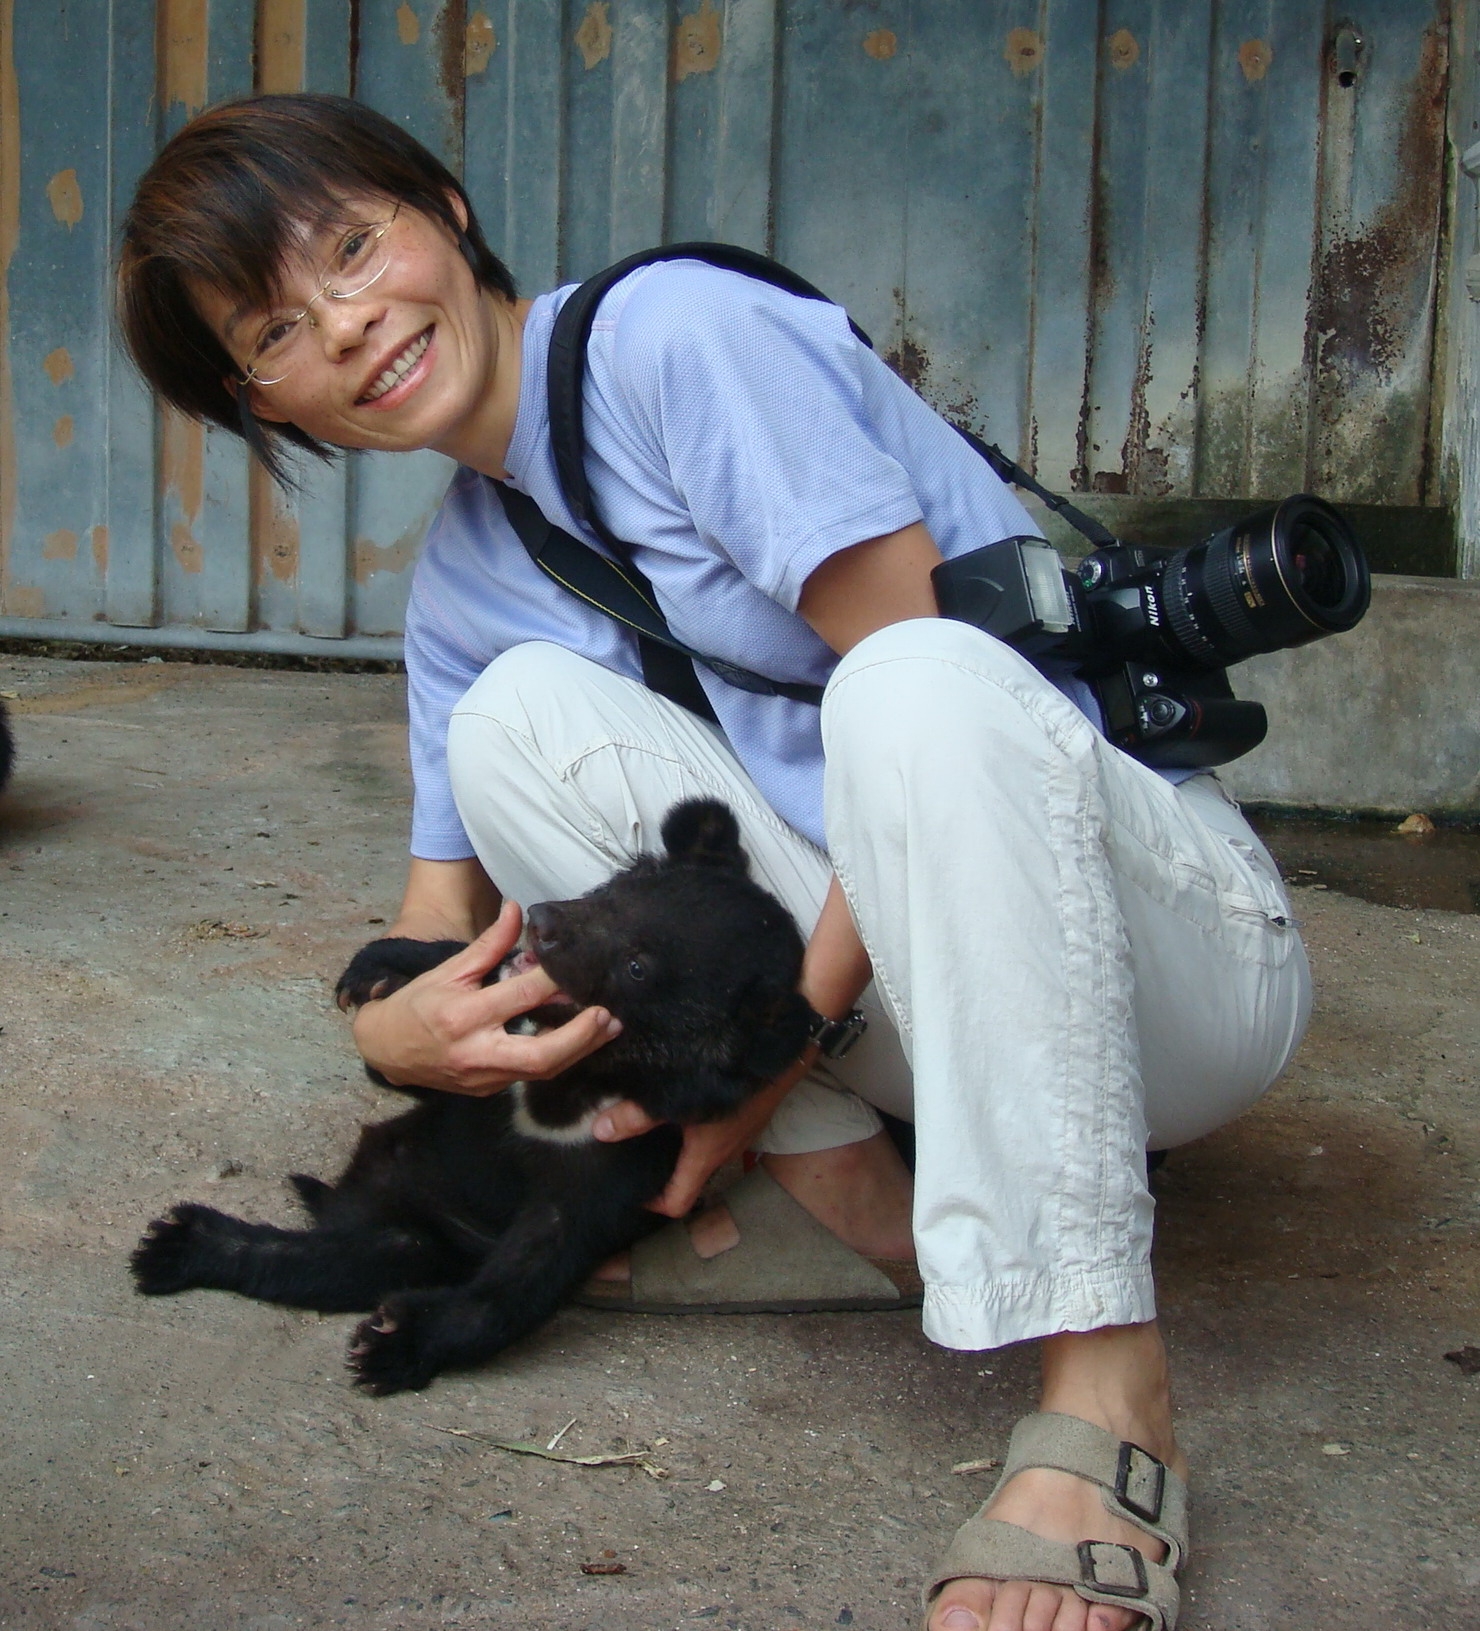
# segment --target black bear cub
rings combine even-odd
[[[347,1169],[332,1183],[298,1174],[290,1179],[312,1217],[311,1228],[291,1230],[236,1219],[201,1205],[183,1204],[152,1224],[131,1259],[139,1290],[153,1295],[207,1286],[319,1311],[377,1310],[356,1332],[348,1360],[359,1384],[380,1395],[427,1385],[443,1368],[483,1362],[542,1324],[603,1259],[629,1245],[656,1221],[645,1207],[671,1176],[682,1134],[670,1124],[623,1143],[599,1144],[589,1132],[596,1113],[617,1098],[632,1098],[666,1124],[713,1120],[731,1112],[801,1052],[812,1013],[797,991],[804,946],[781,903],[750,879],[734,816],[714,800],[675,806],[662,825],[663,857],[644,857],[580,899],[529,908],[525,952],[505,961],[503,976],[536,959],[562,988],[558,999],[527,1017],[535,1026],[561,1022],[574,1006],[604,1005],[623,1021],[621,1035],[553,1080],[524,1082],[484,1099],[406,1087],[420,1102],[402,1116],[365,1128]],[[370,943],[354,957],[338,985],[345,1006],[385,994],[461,949],[461,942],[425,943],[395,938]]]

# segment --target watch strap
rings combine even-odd
[[[867,1030],[868,1022],[860,1010],[854,1008],[840,1019],[830,1019],[814,1011],[809,1025],[808,1038],[828,1060],[839,1060],[847,1054]]]

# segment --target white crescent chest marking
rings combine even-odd
[[[538,1121],[531,1115],[527,1103],[527,1092],[530,1084],[521,1081],[511,1084],[507,1091],[513,1101],[512,1126],[521,1136],[548,1143],[563,1145],[574,1145],[593,1141],[591,1129],[597,1117],[620,1100],[614,1095],[606,1097],[575,1121],[557,1127]]]

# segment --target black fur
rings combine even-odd
[[[13,747],[13,739],[8,716],[4,703],[0,701],[0,792],[3,790],[9,778],[13,763],[14,752]]]
[[[366,1128],[347,1170],[332,1184],[298,1174],[291,1180],[314,1222],[306,1231],[249,1223],[188,1203],[152,1225],[131,1259],[139,1290],[158,1295],[203,1285],[323,1311],[378,1310],[357,1332],[349,1356],[357,1382],[378,1394],[423,1387],[443,1368],[485,1361],[541,1324],[602,1259],[632,1243],[656,1221],[645,1205],[670,1177],[682,1137],[671,1123],[624,1143],[600,1144],[575,1125],[612,1097],[632,1098],[666,1123],[703,1121],[725,1116],[799,1054],[811,1012],[797,992],[803,942],[781,903],[749,879],[733,815],[712,800],[676,806],[663,826],[664,858],[645,857],[581,899],[535,906],[526,913],[529,948],[574,1004],[606,1006],[623,1021],[622,1035],[558,1077],[480,1099],[412,1087],[419,1105],[394,1120]],[[353,958],[337,989],[345,1007],[382,995],[461,949],[461,942],[426,943],[394,938],[371,943]],[[527,1127],[576,1135],[563,1143],[519,1129],[520,1100]],[[538,1010],[536,1021],[557,1022],[572,1010],[558,1005]]]

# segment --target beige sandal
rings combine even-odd
[[[1023,1419],[1014,1429],[1005,1466],[992,1497],[1018,1472],[1028,1468],[1056,1469],[1099,1485],[1105,1510],[1167,1545],[1167,1558],[1157,1564],[1129,1545],[1087,1540],[1074,1545],[1050,1540],[1015,1525],[975,1515],[960,1527],[924,1594],[927,1624],[934,1600],[943,1586],[958,1577],[1070,1586],[1085,1601],[1133,1610],[1145,1618],[1149,1631],[1174,1631],[1181,1600],[1176,1578],[1187,1552],[1187,1493],[1185,1483],[1147,1451],[1077,1417],[1044,1412]]]

